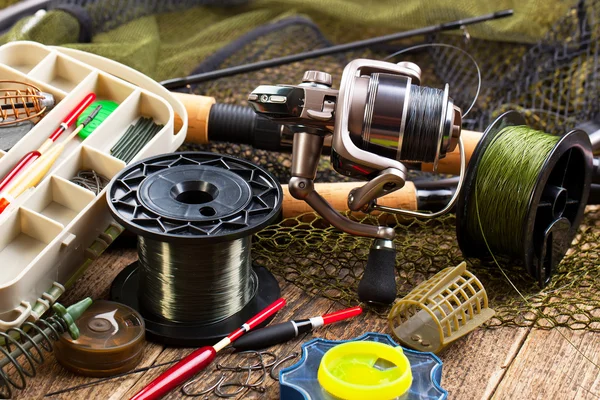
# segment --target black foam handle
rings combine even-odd
[[[360,300],[366,302],[382,304],[392,304],[396,297],[395,266],[395,250],[386,248],[371,248],[363,276],[358,287],[358,295]]]
[[[235,341],[232,345],[237,351],[258,350],[291,340],[297,336],[297,331],[294,325],[291,321],[274,325],[273,325],[247,333]]]
[[[236,105],[217,103],[211,107],[208,124],[208,135],[209,141],[217,141],[251,145],[256,148],[273,151],[278,151],[282,148],[281,139],[281,126],[278,124],[266,118],[255,113],[253,108]]]

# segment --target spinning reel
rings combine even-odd
[[[336,171],[344,175],[367,181],[365,185],[352,189],[347,197],[349,210],[368,212],[375,210],[415,217],[433,218],[448,212],[457,200],[465,169],[465,160],[461,132],[461,110],[450,97],[448,84],[443,90],[420,86],[421,70],[416,64],[409,62],[391,63],[373,60],[357,59],[348,64],[343,73],[339,90],[332,89],[332,75],[317,71],[306,71],[301,85],[265,85],[257,87],[249,96],[249,101],[256,112],[286,126],[294,133],[292,167],[289,189],[292,196],[305,201],[319,214],[337,228],[350,234],[374,238],[366,269],[358,289],[359,298],[364,301],[388,304],[394,301],[396,294],[394,273],[395,255],[393,240],[396,232],[391,227],[368,225],[353,221],[341,215],[314,189],[314,179],[325,139],[331,136],[331,162]],[[435,169],[439,161],[458,146],[461,158],[460,181],[455,194],[444,209],[434,213],[425,213],[377,205],[377,199],[404,187],[407,169],[403,163],[432,163]]]

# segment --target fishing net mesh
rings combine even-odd
[[[598,112],[598,42],[600,1],[520,1],[497,1],[493,4],[434,1],[390,1],[373,2],[365,8],[362,1],[329,0],[325,1],[276,0],[222,2],[228,7],[214,7],[215,1],[124,1],[110,7],[111,1],[73,0],[52,2],[55,9],[39,17],[35,24],[26,18],[0,38],[0,42],[23,39],[70,46],[115,59],[160,80],[270,58],[363,38],[516,6],[515,18],[471,27],[464,33],[431,36],[287,65],[205,83],[189,89],[196,93],[216,97],[219,102],[245,104],[247,94],[259,84],[297,84],[307,68],[328,71],[338,83],[345,63],[356,57],[380,58],[405,46],[432,41],[453,44],[471,53],[482,70],[482,90],[475,107],[465,120],[467,128],[482,129],[505,110],[516,109],[524,113],[533,128],[560,134]],[[533,326],[545,328],[560,326],[573,329],[600,330],[600,268],[598,264],[599,211],[590,207],[575,241],[550,284],[542,291],[522,268],[509,260],[501,260],[502,268],[528,301],[523,301],[492,262],[468,259],[469,269],[483,282],[497,315],[487,326]],[[312,213],[283,221],[256,234],[253,246],[253,260],[310,294],[329,298],[345,305],[357,304],[356,292],[367,258],[371,240],[343,234]],[[395,219],[399,297],[444,268],[464,261],[456,241],[454,215],[430,221]],[[435,48],[404,55],[400,58],[416,62],[423,68],[424,84],[440,87],[447,81],[457,104],[466,109],[476,92],[477,76],[470,59],[451,49]],[[284,183],[289,179],[290,155],[257,150],[239,144],[184,145],[183,149],[209,150],[239,156],[268,168]],[[334,182],[346,179],[331,170],[328,159],[322,157],[317,180]],[[78,43],[83,28],[93,39],[88,43]],[[364,223],[374,223],[373,217],[351,216]],[[389,310],[379,309],[383,317]]]

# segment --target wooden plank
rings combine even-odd
[[[313,298],[308,296],[298,288],[290,284],[282,285],[282,295],[287,301],[287,306],[274,318],[274,323],[285,321],[290,319],[316,315],[327,311],[333,303],[325,298]],[[218,357],[216,361],[225,365],[243,365],[249,362],[255,362],[255,358],[234,354],[229,350],[224,350]],[[266,394],[250,392],[243,398],[251,398],[255,395],[261,398],[278,398],[278,383],[267,376],[264,383],[267,389]],[[124,398],[129,398],[155,378],[167,368],[163,368],[157,371],[148,372],[129,390]],[[183,349],[167,348],[158,358],[155,362],[160,363],[180,358],[188,354],[193,349]],[[215,363],[205,371],[197,375],[200,383],[193,389],[200,390],[210,383],[218,372]],[[294,341],[268,349],[279,356],[286,356],[301,344],[305,339],[298,338]],[[181,392],[178,390],[171,393],[166,399],[174,399],[181,398]],[[258,379],[260,372],[255,372],[252,377]],[[242,374],[239,379],[246,376]]]
[[[441,356],[444,362],[443,386],[449,390],[452,399],[486,398],[494,390],[527,334],[527,329],[502,328],[491,330],[479,330],[451,346]],[[112,247],[97,260],[71,290],[60,300],[69,305],[87,295],[95,299],[107,298],[111,282],[121,270],[136,259],[136,249]],[[373,313],[366,313],[350,321],[339,323],[270,349],[281,358],[293,352],[300,352],[300,345],[316,336],[330,339],[348,339],[359,336],[366,332],[380,332],[389,333],[386,319]],[[28,399],[41,398],[44,394],[94,380],[76,375],[65,370],[56,362],[52,354],[48,354],[45,363],[38,367],[38,375],[28,380],[27,390],[17,392],[16,399]],[[167,368],[162,367],[148,372],[110,381],[97,386],[53,397],[57,399],[82,398],[127,399]],[[276,317],[276,321],[319,315],[342,307],[324,298],[309,296],[296,287],[280,280],[283,294],[288,299],[288,306]],[[143,360],[139,368],[176,359],[189,353],[191,349],[165,348],[159,344],[147,343]],[[279,395],[279,383],[269,378],[265,379],[266,393],[249,392],[243,398],[277,399]],[[218,359],[221,363],[234,364],[241,362],[242,356],[232,354],[229,350]],[[200,376],[202,380],[214,375],[214,369],[210,369]],[[175,392],[167,398],[180,398],[180,392]],[[295,360],[285,365],[291,365]]]
[[[449,393],[449,399],[463,399],[468,400],[489,398],[503,378],[508,367],[518,353],[529,332],[529,328],[520,328],[504,327],[506,328],[479,329],[453,343],[441,353],[440,357],[444,363],[443,370],[442,385]]]
[[[556,330],[549,331],[536,329],[531,332],[525,341],[521,350],[508,370],[506,375],[494,393],[494,399],[596,399],[600,398],[600,370],[597,366],[600,362],[600,337],[599,333],[575,331],[561,329],[560,333]],[[570,341],[586,356],[593,361],[588,361],[568,342]]]
[[[128,265],[137,259],[137,254],[135,248],[126,248],[112,247],[90,266],[83,276],[59,301],[65,305],[73,303],[87,296],[91,297],[95,300],[108,298],[110,285],[119,272]],[[20,391],[15,391],[14,399],[29,399],[42,398],[44,394],[81,384],[94,380],[94,378],[87,378],[71,373],[60,366],[56,361],[53,353],[45,353],[45,362],[36,368],[37,372],[36,377],[27,379],[28,384],[26,390]],[[163,346],[147,342],[143,359],[140,363],[140,367],[151,365],[163,350]],[[132,385],[139,377],[133,376],[115,381],[114,384],[109,385],[113,391],[119,391]],[[77,398],[94,398],[95,388],[75,392]],[[67,394],[52,397],[55,398],[73,398],[73,393]]]

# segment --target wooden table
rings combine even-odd
[[[561,330],[564,337],[556,330],[547,331],[508,327],[495,329],[480,329],[455,343],[440,355],[444,363],[442,386],[448,390],[450,399],[477,399],[486,398],[509,399],[600,399],[600,370],[578,353],[565,338],[571,341],[595,363],[600,364],[600,334]],[[120,270],[136,259],[135,249],[111,248],[90,267],[82,279],[60,301],[68,305],[85,296],[90,296],[95,299],[107,298],[110,284]],[[65,371],[50,354],[45,363],[39,367],[37,376],[29,380],[29,385],[25,391],[20,391],[15,398],[26,399],[41,398],[47,393],[87,382],[93,379],[81,377]],[[127,399],[158,375],[165,367],[118,379],[94,387],[51,397],[63,399]],[[280,279],[283,295],[288,301],[288,306],[277,316],[276,321],[316,315],[341,307],[323,298],[309,296],[296,287]],[[338,324],[318,330],[314,335],[331,339],[345,339],[354,337],[368,331],[389,333],[386,320],[368,313],[347,322]],[[139,368],[179,358],[189,353],[190,349],[167,348],[159,344],[147,343],[143,360]],[[279,399],[278,383],[267,377],[267,390],[264,394],[248,393],[244,398]],[[273,351],[282,356],[300,350],[300,344],[314,336],[308,335],[276,348]],[[183,398],[181,391],[171,393],[168,399]],[[226,354],[218,359],[225,364],[232,355]],[[233,362],[240,359],[236,358],[228,361]]]

